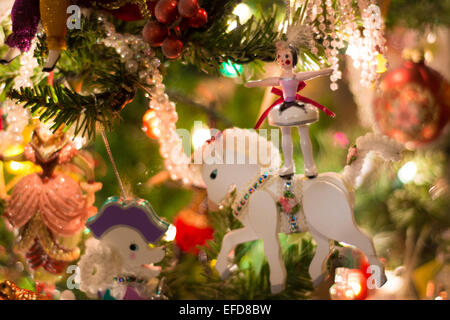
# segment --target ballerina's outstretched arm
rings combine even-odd
[[[296,74],[296,79],[300,81],[304,81],[312,79],[317,77],[330,75],[333,71],[334,70],[330,68],[322,70],[316,71],[301,72],[297,73]]]
[[[277,86],[279,85],[279,77],[271,77],[273,78],[269,78],[261,80],[254,81],[250,81],[245,84],[245,87],[249,88],[258,87]]]

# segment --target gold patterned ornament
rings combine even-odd
[[[0,300],[49,300],[48,298],[40,295],[30,290],[24,289],[18,287],[11,281],[8,280],[0,283]]]

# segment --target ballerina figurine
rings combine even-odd
[[[8,64],[22,53],[30,50],[32,41],[35,37],[38,30],[39,23],[41,20],[47,36],[47,44],[49,51],[48,58],[43,69],[44,72],[51,72],[60,58],[60,54],[66,47],[65,37],[67,32],[67,24],[68,14],[66,13],[67,9],[73,2],[72,0],[15,0],[11,13],[12,25],[13,33],[9,35],[5,42],[10,47],[6,54],[0,60],[0,64]]]
[[[303,89],[306,85],[304,81],[312,79],[316,77],[330,75],[333,70],[327,69],[316,71],[295,73],[294,69],[298,61],[298,54],[296,49],[291,45],[283,40],[277,43],[276,61],[281,66],[281,75],[278,77],[273,77],[261,80],[247,82],[245,86],[249,88],[267,86],[280,86],[281,90],[272,87],[272,92],[282,97],[276,101],[265,111],[256,124],[255,129],[258,129],[264,119],[268,116],[269,124],[277,126],[281,128],[282,136],[282,148],[284,156],[284,165],[280,171],[280,176],[287,178],[291,177],[295,172],[295,167],[293,157],[293,146],[291,134],[292,127],[297,127],[299,132],[302,152],[304,157],[305,171],[305,175],[309,178],[313,178],[317,176],[317,169],[313,157],[312,143],[309,134],[309,125],[319,120],[318,108],[333,118],[335,114],[323,106],[312,100],[296,94],[299,90]]]

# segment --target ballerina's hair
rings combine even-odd
[[[298,63],[298,50],[291,45],[288,46],[288,47],[291,52],[293,61],[292,62],[293,67],[297,67],[296,66]]]

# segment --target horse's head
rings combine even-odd
[[[207,143],[201,148],[197,150],[194,156],[194,166],[198,166],[204,183],[207,189],[209,199],[216,203],[221,202],[234,187],[238,188],[244,185],[266,168],[270,167],[274,168],[278,168],[281,161],[278,149],[274,148],[272,144],[263,137],[259,136],[255,131],[234,128],[228,129]]]

